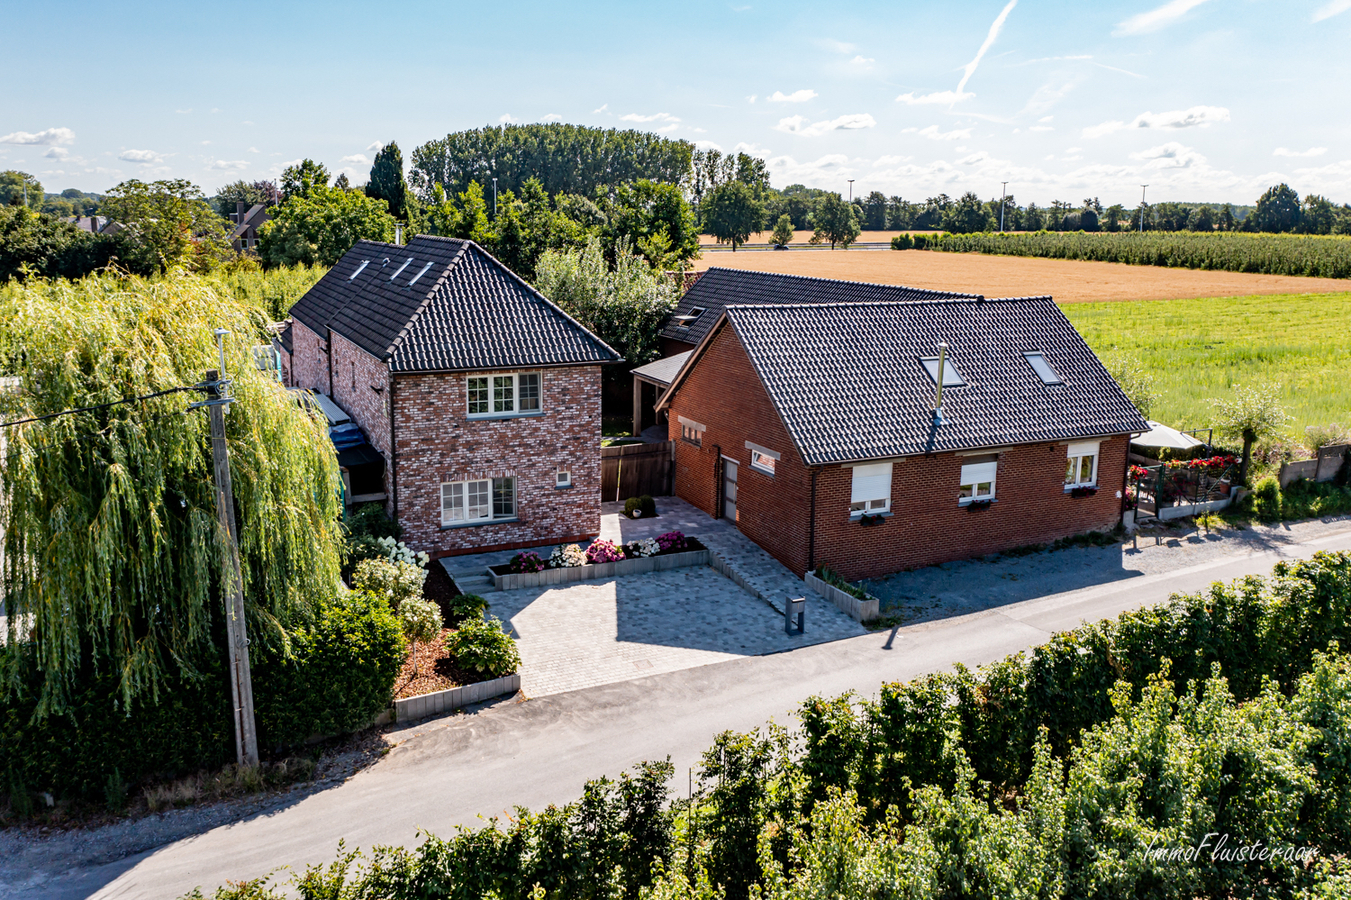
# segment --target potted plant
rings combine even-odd
[[[1075,498],[1091,497],[1097,493],[1097,488],[1092,486],[1082,485],[1071,488],[1070,495]]]
[[[976,499],[969,503],[967,506],[968,511],[973,511],[983,510],[989,508],[993,501],[992,499]]]
[[[880,514],[865,514],[859,517],[859,523],[863,526],[872,526],[883,524],[884,517]]]

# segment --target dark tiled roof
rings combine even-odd
[[[621,359],[617,353],[473,242],[418,235],[406,247],[361,240],[291,309],[291,315],[322,336],[329,327],[381,360],[388,360],[395,371],[438,371],[609,363]]]
[[[644,377],[668,386],[673,380],[693,352],[694,351],[686,351],[669,357],[662,358],[632,370],[632,374]]]
[[[706,271],[682,297],[662,333],[662,337],[697,345],[716,323],[725,307],[732,304],[801,304],[865,302],[907,302],[953,298],[973,298],[977,295],[906,287],[714,267]],[[695,307],[707,310],[685,327],[680,327],[678,317],[689,315]]]
[[[998,300],[955,300],[913,303],[729,306],[725,315],[741,341],[806,462],[811,465],[1139,432],[1148,426],[1085,342],[1049,297]],[[935,427],[932,411],[935,386],[919,359],[936,355],[940,340],[950,344],[949,357],[967,384],[944,389],[943,422]],[[1044,384],[1022,354],[1040,350],[1063,384]]]
[[[293,329],[292,324],[288,322],[278,335],[279,341],[285,352],[289,354],[293,353]]]

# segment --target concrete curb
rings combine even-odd
[[[499,574],[487,569],[488,574],[499,591],[563,584],[594,579],[649,573],[677,568],[710,564],[710,550],[702,549],[650,557],[624,560],[616,562],[544,570],[540,572]]]
[[[447,712],[461,707],[517,692],[520,688],[520,674],[510,674],[499,678],[395,701],[393,713],[394,722],[405,722]]]
[[[808,587],[827,599],[853,619],[862,623],[878,617],[880,613],[880,600],[870,594],[868,600],[860,600],[847,592],[828,583],[811,572],[804,574],[804,580]]]

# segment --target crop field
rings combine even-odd
[[[1138,358],[1154,376],[1161,397],[1150,417],[1184,429],[1210,425],[1210,399],[1226,395],[1236,385],[1278,383],[1290,418],[1288,430],[1295,437],[1308,425],[1351,422],[1351,292],[1335,294],[1304,294],[1278,297],[1253,296],[1128,303],[1083,303],[1062,305],[1062,310],[1099,355],[1121,350]]]
[[[1335,292],[1351,290],[1348,280],[1142,266],[1104,262],[910,250],[793,250],[785,251],[749,251],[705,253],[694,265],[699,271],[716,266],[977,293],[990,297],[1024,296],[1050,294],[1063,303]]]

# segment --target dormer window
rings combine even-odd
[[[1042,352],[1025,352],[1023,355],[1043,383],[1049,385],[1054,385],[1063,383],[1050,366]]]
[[[949,357],[943,360],[943,379],[942,383],[944,387],[964,386],[966,382]],[[921,362],[931,378],[937,383],[938,377],[939,357],[923,357]]]

